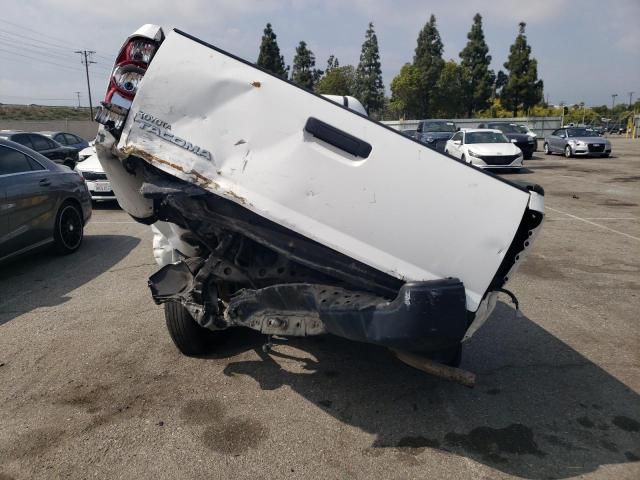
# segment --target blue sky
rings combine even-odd
[[[305,40],[316,56],[319,68],[323,68],[330,53],[336,55],[342,64],[356,64],[368,22],[373,21],[378,35],[384,79],[387,86],[405,62],[411,61],[418,33],[431,14],[435,14],[445,48],[445,57],[457,60],[476,12],[483,14],[485,34],[496,71],[502,67],[521,21],[526,21],[528,39],[539,65],[539,76],[545,81],[545,92],[551,103],[583,101],[589,105],[611,104],[611,94],[618,93],[617,102],[628,102],[628,92],[635,91],[634,98],[640,97],[640,0],[582,0],[459,0],[454,2],[406,0],[158,0],[154,1],[126,0],[4,0],[0,20],[0,103],[77,104],[75,91],[80,91],[82,104],[87,105],[86,83],[79,56],[73,50],[88,49],[97,51],[96,64],[91,66],[93,102],[99,101],[104,91],[113,57],[128,34],[144,23],[156,23],[168,28],[177,27],[244,58],[255,62],[263,28],[268,21],[272,23],[287,64],[291,63],[295,47],[300,40]]]

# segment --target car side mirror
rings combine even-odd
[[[456,127],[456,132],[459,132],[460,131],[460,127]]]
[[[454,144],[458,146],[460,146],[462,144],[461,140],[457,140],[453,141],[453,145]]]
[[[517,143],[517,140],[516,139],[511,139],[511,143],[515,143],[513,144]]]

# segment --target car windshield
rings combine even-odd
[[[509,124],[489,124],[488,128],[490,128],[500,130],[505,133],[522,133],[519,129],[519,127],[515,125]]]
[[[600,136],[594,130],[583,128],[569,128],[568,130],[567,128],[568,137],[593,137]]]
[[[484,131],[482,132],[471,132],[466,134],[465,144],[469,144],[494,143],[509,143],[509,141],[503,134],[499,132]]]
[[[525,133],[525,135],[529,131],[527,127],[523,125],[516,125],[515,128],[517,129],[518,133]]]
[[[428,122],[423,124],[423,132],[455,132],[456,130],[455,124],[452,122]]]

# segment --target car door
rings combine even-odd
[[[64,146],[70,145],[68,141],[67,142],[67,138],[64,133],[59,133],[53,136],[53,140]]]
[[[55,214],[57,195],[52,187],[52,173],[34,159],[17,150],[0,144],[0,191],[4,192],[2,215],[6,224],[6,229],[0,244],[0,258],[39,243],[43,243],[52,237],[52,218]]]
[[[30,134],[30,137],[33,149],[42,155],[58,163],[63,163],[65,156],[65,152],[55,143],[50,139],[42,135],[36,134]]]
[[[554,151],[558,152],[559,153],[563,153],[566,145],[567,145],[567,130],[565,129],[561,129],[559,130],[558,131],[558,135],[556,136],[555,143]]]
[[[459,160],[462,156],[463,132],[457,132],[449,141],[448,153]]]

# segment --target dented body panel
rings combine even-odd
[[[439,153],[329,99],[310,93],[180,31],[171,31],[158,49],[130,106],[122,130],[101,127],[96,149],[121,204],[137,220],[150,224],[160,221],[155,232],[168,238],[158,241],[156,256],[166,266],[149,280],[155,301],[181,301],[200,325],[213,330],[233,326],[246,326],[268,333],[299,335],[325,332],[399,348],[436,349],[439,343],[450,345],[470,336],[485,321],[495,304],[496,294],[524,258],[543,220],[543,192],[539,187],[513,184]],[[332,288],[341,295],[369,297],[369,303],[324,306],[321,291]],[[163,254],[165,248],[180,252],[177,256]],[[241,303],[243,314],[232,314]],[[283,321],[297,316],[302,322]]]
[[[173,31],[167,37],[146,74],[140,92],[136,95],[117,150],[143,158],[166,172],[236,202],[265,217],[404,281],[432,280],[449,276],[462,279],[467,290],[467,308],[475,312],[510,244],[530,198],[530,193],[460,164],[355,113],[295,87],[242,62]],[[303,128],[310,114],[375,146],[367,159],[354,157],[308,135]]]

